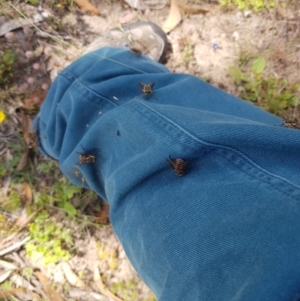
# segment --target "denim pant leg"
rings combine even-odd
[[[54,82],[35,122],[42,151],[59,162],[61,170],[75,184],[81,186],[83,177],[85,187],[93,190],[110,204],[112,225],[136,271],[161,301],[230,301],[276,301],[297,300],[300,295],[300,176],[300,133],[296,130],[283,128],[281,119],[215,88],[193,76],[172,73],[163,66],[143,56],[138,57],[128,50],[107,47],[81,57],[61,73]],[[182,177],[176,175],[167,161],[169,157],[173,160],[180,158],[187,162],[187,168]],[[153,92],[146,98],[137,82],[154,83]],[[95,162],[77,164],[80,160],[78,153],[94,156]]]

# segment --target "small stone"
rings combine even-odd
[[[33,69],[38,70],[39,70],[40,66],[38,63],[35,63],[32,65]]]
[[[49,89],[49,85],[47,83],[43,83],[42,86],[43,91],[44,90],[48,90]]]
[[[30,59],[31,58],[35,55],[34,54],[32,51],[26,51],[25,54],[26,57]]]
[[[244,17],[247,18],[251,16],[251,11],[249,10],[245,10],[244,13]]]
[[[47,45],[44,49],[44,53],[47,57],[51,55],[52,51],[52,48],[48,46]]]
[[[27,80],[27,81],[29,84],[33,84],[35,81],[36,80],[32,77],[29,77]]]
[[[236,41],[238,41],[240,38],[240,36],[238,32],[236,31],[234,31],[232,35],[233,39]]]
[[[36,96],[34,96],[33,99],[32,99],[35,104],[38,104],[40,101],[40,97]]]

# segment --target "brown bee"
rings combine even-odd
[[[284,122],[284,125],[287,127],[296,129],[300,129],[300,124],[299,123],[289,122]]]
[[[139,84],[141,88],[143,93],[145,94],[147,100],[149,96],[149,95],[153,93],[153,88],[155,84],[156,83],[150,82],[149,84],[141,83],[143,82],[138,82],[138,84]]]
[[[79,156],[80,161],[75,165],[82,166],[80,165],[88,163],[92,163],[96,162],[96,156],[88,154],[84,154],[76,152]]]
[[[169,155],[169,158],[166,159],[169,164],[173,169],[176,175],[179,176],[183,176],[183,175],[187,168],[188,162],[183,160],[182,158],[178,158],[174,160],[171,159]]]
[[[130,50],[135,54],[138,56],[140,56],[142,53],[142,51],[137,48],[133,47],[130,47]]]
[[[92,163],[96,162],[96,157],[95,155],[80,153],[76,152],[79,156],[80,161],[75,165],[81,166],[83,164]],[[85,150],[82,145],[81,146],[83,150]]]

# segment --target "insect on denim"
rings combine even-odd
[[[105,47],[80,58],[60,73],[54,82],[35,122],[38,132],[41,150],[53,159],[58,160],[61,170],[73,183],[93,190],[110,204],[112,225],[132,264],[143,280],[154,291],[159,301],[259,301],[296,301],[300,295],[300,131],[283,127],[281,119],[213,87],[191,75],[171,73],[168,69],[142,55],[138,57],[127,49]],[[181,176],[177,176],[167,159],[181,159],[187,163]],[[145,96],[138,82],[145,84],[154,83],[152,92]],[[78,164],[79,157],[78,153],[95,157],[95,161]]]

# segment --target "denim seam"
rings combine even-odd
[[[242,153],[234,148],[226,147],[226,149],[219,149],[217,150],[221,155],[234,164],[237,169],[251,177],[251,178],[258,179],[272,187],[276,190],[296,200],[299,200],[299,197],[295,196],[289,191],[293,190],[299,193],[299,187],[298,187],[292,183],[285,179],[271,173],[270,173],[252,161],[252,160]],[[283,189],[281,189],[276,186],[276,183],[272,184],[272,180],[279,181],[284,181],[285,183],[294,187]],[[238,160],[244,160],[248,161],[243,164],[244,165],[238,164]],[[248,163],[247,168],[250,170],[245,170],[241,167],[245,167],[246,163]],[[240,157],[233,158],[232,155],[240,155]],[[233,154],[228,153],[229,150],[233,151]],[[258,172],[255,171],[258,170]],[[221,147],[223,146],[218,146]]]
[[[149,112],[154,114],[170,125],[177,128],[181,132],[189,136],[192,141],[195,142],[218,148],[220,154],[228,160],[232,161],[236,167],[240,169],[244,173],[254,179],[262,181],[281,193],[294,199],[299,201],[299,195],[298,197],[291,194],[291,190],[295,191],[298,195],[300,191],[298,186],[292,183],[286,179],[279,176],[271,173],[266,170],[254,162],[247,156],[243,153],[235,148],[224,145],[215,143],[211,143],[196,137],[174,122],[152,108],[147,105],[143,102],[136,101],[132,101],[127,104],[144,116],[153,123],[155,123],[152,118],[146,115],[140,110],[139,106],[143,106],[145,108],[149,110]],[[271,179],[278,181],[283,181],[285,185],[289,185],[292,187],[285,189],[281,189],[271,183]],[[244,166],[247,162],[252,171],[242,169],[240,165],[236,162],[239,160],[244,160]],[[237,155],[237,158],[233,158],[231,154]],[[225,152],[226,150],[231,152],[226,154]],[[263,179],[262,176],[270,179]],[[255,171],[259,171],[259,173]]]
[[[73,81],[70,83],[73,84],[76,82],[77,82],[81,85],[79,86],[84,89],[88,92],[94,95],[95,95],[100,98],[116,107],[118,107],[118,105],[114,102],[108,99],[102,95],[97,93],[89,88],[84,84],[81,82],[79,78],[75,76],[72,72],[68,71],[67,73],[65,70],[64,74],[59,74],[64,77],[68,80],[70,80],[67,75],[71,75],[73,77]],[[79,93],[81,92],[78,86],[76,84],[74,87]],[[87,99],[90,103],[90,99],[88,98]]]
[[[94,53],[98,50],[91,52],[86,54],[86,56],[91,57],[93,55],[94,55],[98,58],[101,58],[101,60],[107,60],[111,62],[122,66],[127,68],[131,70],[137,71],[142,74],[149,74],[149,73],[139,69],[133,67],[129,65],[125,64],[120,61],[115,60],[110,57],[106,56],[104,56]],[[127,51],[130,53],[130,50]],[[116,54],[111,55],[113,56]],[[127,49],[125,48],[124,48],[125,50]],[[115,47],[118,48],[120,47]]]

